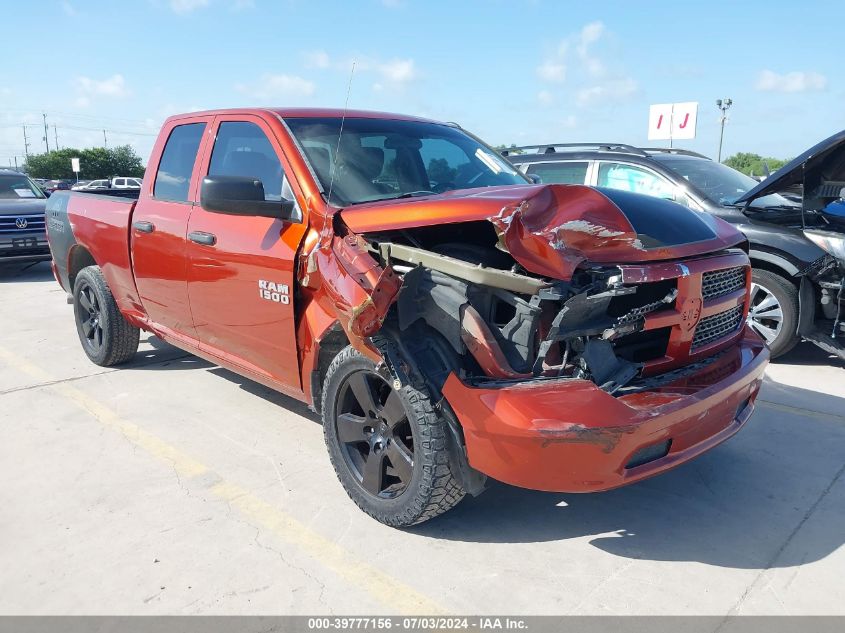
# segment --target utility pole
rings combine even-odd
[[[14,162],[15,170],[17,171],[18,169],[17,156],[14,156]]]
[[[46,120],[46,113],[43,113],[44,136],[43,139],[45,143],[47,153],[50,153],[49,147],[48,130],[48,126]]]
[[[28,151],[29,144],[27,138],[26,128],[26,124],[23,124],[24,145],[25,153],[25,157],[28,159],[29,156]]]
[[[732,106],[732,99],[727,98],[725,99],[716,99],[716,106],[721,110],[720,121],[720,134],[718,154],[718,162],[721,163],[722,148],[725,123],[727,118],[727,110]]]
[[[59,146],[57,132],[57,127],[55,123],[54,125],[54,133],[55,143],[55,147],[57,151],[60,149]]]
[[[107,150],[108,145],[107,144],[107,140],[106,131],[107,130],[103,129],[104,142],[104,146]]]

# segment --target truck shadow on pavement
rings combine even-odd
[[[786,364],[811,367],[812,366],[829,366],[845,368],[845,360],[838,357],[823,350],[811,343],[805,342],[799,344],[792,350],[785,355],[771,362],[775,364]]]
[[[792,567],[824,558],[845,544],[845,465],[845,416],[801,415],[780,411],[761,402],[748,426],[731,440],[693,461],[667,473],[625,488],[594,494],[559,494],[530,491],[495,482],[478,498],[467,498],[445,516],[411,529],[415,533],[439,539],[492,543],[535,543],[587,538],[592,546],[621,557],[665,561],[693,561],[730,568]],[[845,413],[843,398],[778,385],[801,396],[834,401],[822,403],[827,410],[834,406]]]
[[[304,403],[200,358],[173,346],[152,335],[148,335],[146,341],[154,349],[139,353],[137,359],[125,365],[126,368],[163,370],[178,369],[189,369],[206,370],[215,375],[235,384],[246,392],[261,398],[277,406],[284,408],[321,425],[321,419],[307,407]]]
[[[49,282],[56,283],[52,273],[49,260],[48,262],[26,263],[21,263],[17,264],[0,262],[0,284],[4,283],[35,282]]]

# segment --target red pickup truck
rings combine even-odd
[[[366,512],[388,525],[407,526],[435,517],[484,487],[487,476],[518,486],[549,491],[587,492],[611,489],[660,473],[704,452],[736,433],[751,414],[769,352],[745,325],[750,271],[743,236],[723,221],[664,200],[619,191],[529,182],[496,152],[458,126],[398,115],[313,109],[240,109],[186,114],[167,119],[156,142],[140,192],[107,195],[59,191],[48,200],[47,221],[56,279],[71,296],[83,351],[98,365],[127,362],[137,350],[140,329],[311,405],[321,416],[330,459],[346,492]]]

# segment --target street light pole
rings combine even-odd
[[[716,99],[716,106],[721,110],[720,123],[720,134],[718,154],[718,162],[721,163],[721,159],[723,140],[725,123],[727,118],[727,110],[732,106],[732,99],[728,98],[724,99]]]

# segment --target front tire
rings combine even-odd
[[[96,364],[105,367],[116,365],[128,361],[136,354],[139,344],[140,330],[128,323],[120,312],[99,267],[91,266],[81,269],[74,282],[73,298],[74,312],[78,335],[84,351],[90,360]]]
[[[324,437],[332,464],[339,479],[350,498],[365,512],[382,523],[395,527],[407,527],[435,517],[454,507],[466,494],[452,474],[449,463],[446,422],[436,412],[424,387],[404,385],[398,390],[377,372],[373,362],[350,346],[340,352],[328,369],[323,389],[322,406]]]
[[[771,358],[774,359],[787,353],[800,341],[797,331],[799,310],[798,291],[794,284],[781,276],[766,270],[752,269],[752,284],[747,322],[750,327],[763,338],[770,350]]]

